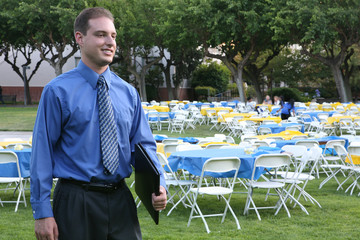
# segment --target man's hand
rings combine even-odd
[[[162,186],[161,185],[159,190],[160,194],[159,196],[156,196],[154,192],[152,195],[152,204],[155,210],[160,211],[160,210],[164,210],[166,206],[167,202],[167,196],[165,188]]]
[[[58,228],[54,218],[52,217],[48,217],[50,218],[44,218],[35,220],[35,230],[36,238],[39,240],[57,240],[58,238],[59,233],[58,232]]]

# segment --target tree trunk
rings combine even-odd
[[[237,86],[239,94],[240,101],[245,103],[246,101],[244,88],[244,84],[242,76],[243,72],[243,68],[242,67],[238,67],[236,70],[236,73],[234,77],[236,81]]]
[[[26,78],[26,74],[25,76],[24,87],[24,105],[31,105],[32,103],[30,92],[29,86],[29,82]]]
[[[172,88],[171,81],[170,67],[167,66],[165,69],[165,77],[166,85],[168,93],[168,100],[173,100],[174,98],[174,89]]]
[[[340,69],[336,64],[330,65],[330,67],[333,74],[336,85],[342,103],[343,102],[348,102],[352,101],[351,90],[350,93],[348,93],[347,88],[351,88],[346,86]]]

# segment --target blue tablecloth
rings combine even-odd
[[[214,107],[214,104],[205,104],[201,102],[197,102],[199,103],[189,103],[184,105],[184,109],[188,109],[190,105],[193,105],[199,108],[200,110],[201,106],[206,105],[209,107]]]
[[[317,138],[309,138],[305,140],[315,140],[319,142],[320,143],[320,147],[324,147],[328,141],[333,140],[344,139],[345,141],[345,146],[346,150],[349,144],[349,143],[348,139],[342,137],[332,136],[327,136],[329,137]],[[286,145],[295,145],[296,142],[300,140],[301,139],[294,139],[296,140],[291,140],[275,141],[277,147],[281,148]]]
[[[158,116],[157,118],[153,117],[150,117],[149,120],[153,121],[162,120],[166,120],[168,117],[169,115],[170,119],[173,119],[175,116],[175,112],[158,112],[158,114],[157,112]],[[149,113],[146,113],[146,118],[148,118]]]
[[[271,111],[270,114],[273,115],[278,115],[280,114],[280,110],[279,113],[275,113],[282,107],[280,106],[273,106]],[[296,114],[298,110],[306,110],[306,107],[295,107],[295,112]]]
[[[258,129],[263,128],[265,127],[270,128],[273,134],[283,132],[281,131],[285,131],[286,127],[289,126],[294,126],[296,125],[301,126],[301,132],[304,133],[304,126],[303,124],[295,123],[282,123],[280,127],[278,124],[268,124],[260,125],[258,128]]]
[[[172,153],[168,158],[169,164],[173,171],[177,171],[179,169],[184,169],[188,171],[193,175],[200,176],[202,171],[203,164],[210,158],[217,157],[238,157],[241,161],[241,165],[238,173],[238,177],[243,178],[251,179],[254,163],[256,157],[262,154],[274,153],[278,153],[281,151],[279,149],[267,148],[268,151],[260,150],[253,154],[245,154],[243,149],[211,149],[197,150],[176,152]],[[231,177],[234,173],[229,172],[224,174],[209,174],[210,176],[215,177]],[[255,176],[256,180],[260,177],[264,170],[263,168],[258,168],[260,169],[256,169]]]
[[[0,150],[1,151],[10,151],[15,152],[19,160],[20,170],[21,174],[23,178],[27,178],[30,177],[30,165],[31,153],[31,149],[18,150],[8,149],[3,149],[5,150]],[[10,164],[1,164],[0,167],[0,176],[7,177],[18,177],[17,169],[16,164],[8,163]]]
[[[302,113],[305,115],[309,115],[312,119],[316,118],[317,120],[321,120],[318,118],[318,114],[321,113],[327,113],[329,116],[330,117],[335,113],[337,113],[337,111],[319,111],[307,112],[307,111]]]
[[[188,142],[194,144],[198,143],[200,141],[196,138],[192,137],[180,137],[176,138],[170,138],[172,139],[176,139],[183,140],[183,142]],[[156,142],[160,142],[165,139],[169,139],[169,138],[157,135],[155,135],[154,138]]]

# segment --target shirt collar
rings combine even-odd
[[[80,60],[79,64],[78,64],[77,68],[79,72],[89,83],[93,88],[94,89],[96,89],[97,82],[100,75],[94,71],[86,65]],[[105,79],[107,85],[110,89],[111,83],[111,74],[109,66],[101,75],[103,75]]]

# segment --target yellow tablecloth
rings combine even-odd
[[[341,118],[342,119],[352,119],[350,120],[354,121],[354,119],[360,119],[360,117],[358,116],[337,116],[335,117],[331,117],[327,118],[327,122],[330,124],[333,124],[335,122],[339,122]]]
[[[279,117],[273,117],[259,118],[253,117],[255,118],[245,118],[238,120],[241,121],[248,121],[261,122],[265,120],[271,120],[277,123],[280,123],[281,122],[281,118]]]
[[[204,148],[205,147],[211,144],[228,144],[232,146],[237,146],[237,144],[231,144],[224,142],[207,142],[209,143],[204,143],[199,145]]]
[[[143,109],[151,110],[155,110],[159,112],[169,112],[170,108],[169,110],[169,107],[165,106],[143,106]]]
[[[267,104],[258,104],[255,106],[267,106],[270,112],[272,111],[272,109],[273,105]]]
[[[262,140],[271,137],[279,137],[279,136],[284,138],[284,140],[292,140],[290,139],[294,136],[303,136],[303,135],[307,136],[307,134],[302,133],[299,131],[295,131],[287,130],[276,134],[272,134],[260,135],[254,136],[260,140]]]
[[[0,142],[0,147],[1,145],[4,149],[8,144],[25,143],[29,143],[32,144],[31,140],[29,141],[6,141]]]
[[[213,108],[202,108],[201,111],[200,111],[202,115],[206,116],[207,114],[207,112],[205,111],[210,110],[215,110],[216,112],[216,113],[221,110],[229,110],[231,112],[234,110],[230,107],[215,107]]]
[[[360,156],[356,155],[351,155],[351,158],[353,162],[353,164],[358,165],[360,164]],[[345,161],[346,163],[350,163],[350,159],[349,161],[348,156]]]
[[[224,121],[224,119],[229,118],[231,118],[235,116],[243,116],[245,118],[249,118],[254,115],[256,115],[256,113],[236,113],[230,112],[232,113],[226,113],[222,115],[222,118],[217,119],[220,121]]]

